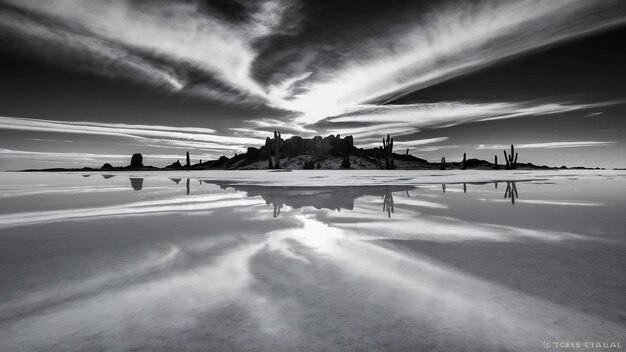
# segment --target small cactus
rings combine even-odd
[[[390,136],[388,133],[386,140],[383,137],[383,153],[385,160],[385,165],[386,169],[393,169],[394,167],[393,158],[392,160],[393,151],[392,153],[393,147],[393,138],[390,138]]]
[[[463,158],[462,165],[461,169],[462,167],[462,170],[465,170],[466,168],[466,153],[463,153]]]
[[[188,151],[186,153],[186,167],[190,167],[191,163],[190,165],[190,155]]]
[[[497,155],[494,155],[494,169],[497,169],[495,170],[499,169],[498,160]]]
[[[446,168],[445,156],[441,158],[440,166],[440,170],[445,170]]]

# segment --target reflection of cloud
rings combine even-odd
[[[190,197],[183,197],[169,199],[137,202],[114,206],[103,207],[45,211],[7,214],[0,215],[0,228],[6,228],[32,225],[50,222],[85,219],[102,217],[125,216],[156,214],[170,212],[195,212],[208,211],[221,208],[260,205],[265,204],[261,200],[253,199],[244,199],[244,194],[224,194],[222,195],[205,195]]]
[[[355,236],[362,239],[384,239],[421,240],[439,242],[473,241],[514,242],[532,240],[551,242],[570,240],[591,240],[587,237],[579,234],[554,231],[546,231],[491,224],[471,222],[449,217],[437,217],[433,216],[425,217],[415,216],[414,211],[406,213],[396,212],[393,218],[389,219],[380,218],[378,208],[364,206],[354,213],[333,213],[328,216],[336,221],[332,226],[348,230]],[[396,204],[403,204],[422,207],[434,207],[428,202],[419,202],[414,205],[413,200],[403,200],[396,197]]]

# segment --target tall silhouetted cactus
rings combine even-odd
[[[498,161],[497,156],[498,155],[494,155],[494,169],[497,169],[495,170],[499,169]]]
[[[385,165],[386,169],[393,169],[394,167],[394,162],[392,157],[393,143],[393,138],[390,138],[390,136],[388,133],[386,140],[383,137],[383,152],[385,159]]]
[[[274,139],[273,143],[274,143],[273,149],[275,154],[274,163],[274,168],[276,169],[280,169],[280,142],[281,136],[280,132],[274,131]]]
[[[506,164],[505,168],[508,169],[514,169],[517,163],[518,154],[514,152],[514,145],[511,145],[511,149],[510,154],[508,156],[506,150],[503,151],[504,153],[505,160]]]
[[[405,156],[406,154],[408,157],[409,153],[409,148],[407,148]]]
[[[464,153],[463,156],[462,166],[462,170],[465,170],[466,168],[466,153]]]
[[[186,153],[186,167],[190,167],[190,155],[188,151]]]
[[[445,157],[442,157],[441,159],[440,166],[440,170],[445,170],[446,168]]]
[[[268,169],[280,169],[280,140],[281,136],[280,132],[274,131],[274,139],[266,138],[265,149],[267,150],[268,162]]]

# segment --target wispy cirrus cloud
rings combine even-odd
[[[129,138],[133,143],[147,147],[168,148],[189,148],[207,152],[212,157],[211,153],[228,151],[237,152],[244,150],[249,146],[262,145],[266,139],[257,137],[217,135],[215,130],[206,128],[165,126],[153,125],[141,125],[110,123],[59,121],[10,117],[0,117],[0,129],[54,133],[64,133]]]
[[[296,120],[303,124],[314,123],[328,116],[343,114],[363,104],[374,102],[388,101],[408,93],[536,49],[626,23],[626,15],[618,0],[593,2],[584,0],[557,1],[524,0],[520,1],[499,1],[457,2],[440,7],[408,24],[399,25],[396,33],[381,39],[386,45],[378,46],[367,45],[358,53],[353,53],[352,57],[367,57],[368,59],[351,60],[342,64],[336,69],[316,74],[310,79],[299,82],[300,89],[306,91],[278,104],[282,107],[304,113]]]
[[[172,90],[187,89],[196,93],[216,98],[244,101],[249,98],[263,101],[267,99],[265,89],[251,77],[250,70],[257,53],[253,47],[254,41],[277,31],[289,6],[288,0],[268,0],[253,4],[242,2],[241,6],[251,13],[246,22],[233,24],[218,15],[213,15],[204,10],[200,2],[174,2],[164,1],[148,6],[133,2],[118,0],[103,2],[84,0],[52,0],[44,2],[28,0],[6,0],[18,11],[0,16],[0,26],[15,32],[27,41],[31,41],[38,50],[44,49],[50,60],[60,55],[78,62],[77,68],[103,75],[123,77],[158,85],[166,84]],[[196,78],[189,77],[193,69],[217,81],[218,85],[197,85],[193,82]]]
[[[322,123],[312,125],[323,127],[332,133],[353,134],[361,143],[385,134],[391,134],[397,137],[413,135],[426,128],[444,128],[472,122],[487,121],[525,117],[551,115],[583,110],[623,103],[621,102],[612,101],[597,103],[582,103],[560,102],[556,103],[526,102],[473,103],[457,102],[450,102],[423,104],[389,105],[367,105],[345,114],[329,118]]]
[[[613,145],[619,143],[615,141],[568,141],[566,142],[549,142],[535,143],[517,144],[514,146],[518,149],[540,149],[565,148],[597,147]],[[482,144],[478,146],[477,145],[476,149],[499,150],[506,150],[508,147],[508,145],[486,145]]]

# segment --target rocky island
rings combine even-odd
[[[476,169],[481,170],[536,169],[551,169],[555,167],[539,166],[529,163],[518,163],[518,156],[512,144],[509,152],[503,150],[504,163],[498,163],[498,155],[494,155],[493,162],[467,157],[467,153],[463,153],[463,160],[459,162],[446,162],[444,157],[438,162],[430,162],[411,154],[409,148],[403,153],[393,152],[393,139],[388,135],[383,139],[380,147],[365,149],[356,147],[352,136],[341,137],[340,135],[318,136],[306,139],[296,135],[284,140],[279,132],[275,131],[274,138],[268,138],[262,147],[248,147],[245,153],[236,154],[232,157],[222,156],[217,159],[192,163],[189,152],[187,152],[184,164],[178,160],[164,167],[147,166],[143,164],[143,156],[139,153],[133,154],[129,166],[116,166],[106,163],[99,168],[57,168],[38,170],[30,169],[22,171],[130,171],[199,170],[246,170],[279,169],[295,170],[300,169],[381,169],[418,170]],[[575,167],[575,169],[584,169],[584,167]]]

